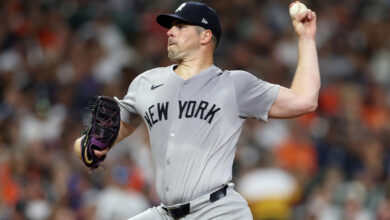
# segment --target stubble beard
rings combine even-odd
[[[173,51],[168,49],[168,58],[173,62],[178,62],[182,59],[179,57],[179,55],[177,51]]]

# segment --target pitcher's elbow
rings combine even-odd
[[[302,106],[302,113],[304,114],[313,112],[317,109],[318,105],[318,101],[317,99],[307,98],[308,99],[303,99]]]
[[[318,107],[318,101],[316,100],[317,101],[313,101],[308,105],[307,112],[308,113],[314,112]]]

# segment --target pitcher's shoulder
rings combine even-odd
[[[230,79],[234,81],[245,81],[249,80],[249,81],[253,80],[257,80],[258,78],[249,72],[248,71],[240,70],[225,70],[223,74],[227,76]]]
[[[252,75],[250,72],[242,70],[225,70],[229,72],[230,76],[235,77],[253,77],[253,73]]]
[[[147,70],[140,74],[140,76],[144,77],[148,77],[163,74],[161,73],[167,72],[169,71],[171,67],[169,66],[167,67],[158,67],[151,69]]]

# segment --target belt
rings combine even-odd
[[[214,202],[226,196],[226,192],[229,185],[224,185],[223,187],[208,195],[200,197],[200,198],[188,203],[183,204],[169,207],[165,207],[163,205],[162,207],[169,215],[175,219],[177,219],[181,218],[185,216],[191,212],[198,210],[203,207],[210,203]]]

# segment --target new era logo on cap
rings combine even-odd
[[[203,27],[203,28],[211,30],[213,34],[216,38],[218,42],[222,33],[221,26],[219,20],[218,15],[215,10],[210,7],[204,3],[198,2],[190,1],[181,4],[176,10],[174,14],[162,14],[158,15],[156,19],[158,23],[162,26],[167,28],[171,28],[173,20],[180,20],[185,22],[189,24],[196,25]]]

